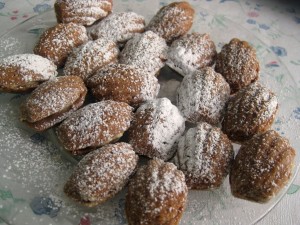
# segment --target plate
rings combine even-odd
[[[43,133],[35,133],[19,122],[19,106],[26,96],[1,93],[0,98],[0,172],[0,224],[32,225],[45,224],[58,224],[62,225],[87,224],[116,225],[127,224],[124,212],[125,190],[99,207],[88,209],[78,205],[64,195],[62,189],[67,178],[76,164],[76,160],[62,150],[56,141],[52,131]],[[297,98],[295,82],[285,66],[272,52],[266,45],[250,32],[224,16],[213,13],[203,8],[196,2],[191,2],[196,11],[194,24],[191,30],[203,33],[209,33],[219,49],[233,37],[237,37],[248,41],[256,48],[261,67],[261,82],[275,92],[279,99],[280,107],[273,128],[285,137],[289,138],[293,147],[299,150],[300,144],[298,129],[299,125],[295,119],[294,111],[299,104]],[[231,195],[228,177],[219,189],[208,191],[189,191],[188,202],[186,210],[180,224],[252,224],[258,221],[271,210],[284,195],[289,185],[284,188],[276,197],[266,204],[255,203],[235,198]],[[32,18],[17,26],[4,35],[0,37],[0,58],[13,54],[31,52],[40,34],[47,28],[56,23],[53,10]],[[145,16],[147,21],[155,14],[158,9],[171,1],[152,2],[150,7],[143,1],[126,0],[114,5],[114,11],[134,11]],[[181,78],[169,69],[164,67],[164,75],[159,77],[162,89],[159,96],[166,96],[173,100],[175,90]],[[296,157],[296,164],[293,171],[293,179],[299,169],[299,153]]]

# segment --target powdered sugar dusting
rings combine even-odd
[[[69,110],[72,107],[77,108],[78,106],[74,103],[79,100],[83,103],[85,94],[87,91],[81,79],[75,79],[63,77],[57,77],[46,82],[42,84],[36,89],[35,89],[22,105],[22,117],[29,122],[36,122],[45,118],[51,115]]]
[[[216,62],[215,70],[223,75],[227,81],[230,85],[233,93],[240,89],[248,85],[259,78],[259,63],[256,57],[255,49],[250,46],[247,42],[234,38],[230,42],[230,43],[223,46],[221,51],[218,55]]]
[[[0,40],[0,47],[1,51],[0,54],[0,58],[6,57],[10,55],[19,54],[21,49],[24,47],[22,44],[21,40],[19,38],[11,36],[5,36],[5,39],[3,36]]]
[[[278,102],[277,98],[274,93],[269,90],[257,82],[256,82],[239,91],[228,103],[225,119],[227,132],[230,130],[239,130],[242,128],[244,132],[251,136],[251,132],[257,132],[260,126],[264,127],[265,125],[269,124],[269,121],[273,121],[278,108]]]
[[[107,17],[94,26],[90,29],[89,34],[93,39],[96,39],[104,37],[113,41],[117,43],[123,43],[132,38],[135,33],[140,33],[144,31],[145,22],[144,17],[137,14],[133,12],[122,12],[120,13],[112,14]]]
[[[155,155],[160,158],[166,160],[170,158],[174,153],[172,147],[174,143],[180,136],[184,132],[185,126],[185,120],[182,116],[177,107],[172,104],[169,99],[165,98],[160,98],[144,103],[137,111],[137,115],[141,114],[150,113],[151,120],[149,124],[144,124],[149,136],[148,143],[156,151]]]
[[[87,81],[87,85],[91,88],[94,95],[100,100],[104,99],[108,99],[125,102],[133,106],[137,106],[146,101],[156,98],[160,86],[156,77],[143,71],[132,65],[118,64],[113,64],[101,70]]]
[[[88,41],[87,33],[86,32],[86,27],[72,23],[66,24],[59,24],[46,30],[42,35],[38,43],[34,49],[34,53],[42,56],[47,58],[52,61],[58,66],[62,66],[70,53],[71,53],[73,48],[78,46]]]
[[[63,5],[64,7],[63,8],[67,13],[62,19],[63,22],[74,22],[79,23],[85,25],[90,25],[92,24],[99,19],[106,17],[111,10],[112,6],[112,1],[110,0],[57,0],[56,2],[59,6]]]
[[[188,31],[192,25],[194,15],[194,11],[192,7],[186,2],[174,2],[160,9],[156,15],[152,19],[149,23],[146,29],[152,31],[156,33],[160,36],[166,39],[167,42],[170,42],[176,38],[181,36],[188,32]]]
[[[19,54],[17,55],[9,56],[0,60],[0,67],[4,68],[14,68],[12,67],[18,68],[20,72],[19,74],[15,74],[16,76],[20,76],[21,79],[25,81],[32,81],[36,79],[34,77],[38,76],[40,81],[42,81],[47,80],[56,76],[57,75],[56,66],[50,61],[49,60],[38,55],[32,54]]]
[[[178,195],[178,194],[182,193],[186,191],[186,187],[184,183],[185,182],[180,182],[179,180],[183,181],[184,180],[184,176],[178,171],[176,166],[174,164],[170,163],[166,163],[161,160],[157,159],[153,159],[156,161],[152,162],[150,160],[150,164],[152,164],[151,170],[151,176],[147,179],[149,179],[149,185],[148,187],[150,196],[153,198],[158,198],[162,200],[164,200],[164,198],[170,197],[172,192]],[[162,170],[162,167],[166,167],[169,169]],[[158,165],[154,166],[154,164],[155,163]]]
[[[208,34],[191,33],[193,34],[188,34],[174,41],[170,47],[168,51],[168,59],[166,63],[167,65],[179,73],[183,76],[192,73],[197,69],[213,65],[217,53],[216,48],[213,42]]]
[[[89,147],[96,147],[101,146],[119,137],[129,128],[132,117],[132,108],[125,103],[116,102],[108,100],[101,102],[90,104],[79,110],[74,113],[61,124],[58,129],[58,137],[66,149],[72,151],[82,149]]]
[[[232,192],[235,196],[258,202],[266,202],[277,194],[286,184],[290,179],[295,157],[295,150],[290,145],[287,139],[281,137],[278,133],[273,130],[270,130],[263,134],[257,135],[243,145],[241,147],[237,155],[233,165],[231,175],[230,174],[231,188]]]
[[[86,155],[79,163],[66,184],[65,188],[65,192],[73,198],[77,198],[76,200],[91,206],[96,205],[112,197],[124,187],[133,171],[136,167],[138,161],[138,157],[135,153],[130,145],[126,143],[117,143],[115,144],[105,146]]]
[[[200,123],[195,127],[189,129],[184,136],[179,139],[177,152],[173,160],[180,170],[182,170],[186,176],[187,184],[189,188],[206,189],[213,187],[218,187],[229,172],[230,164],[233,158],[233,149],[231,143],[221,131],[221,130],[206,123]]]
[[[154,221],[161,221],[165,219],[169,221],[169,218],[161,218],[161,220],[156,219],[162,217],[162,214],[174,217],[174,216],[182,213],[185,206],[187,194],[187,188],[185,183],[184,174],[180,171],[171,163],[166,163],[159,159],[149,160],[147,165],[140,167],[136,175],[130,182],[126,202],[126,210],[129,222],[137,216],[140,224],[154,224]]]
[[[191,122],[196,122],[203,121],[211,123],[216,124],[220,121],[224,108],[225,104],[230,96],[230,89],[228,84],[222,76],[214,71],[211,67],[207,67],[185,76],[177,91],[178,95],[177,99],[178,107],[185,117]]]
[[[115,43],[105,38],[101,38],[94,41],[90,41],[73,50],[73,51],[68,58],[64,68],[64,75],[74,75],[79,76],[85,80],[92,75],[99,69],[110,63],[115,61],[118,55],[119,51]]]
[[[120,63],[138,66],[137,67],[144,70],[149,73],[154,75],[164,66],[164,62],[167,58],[167,51],[168,47],[164,39],[160,37],[156,34],[151,31],[148,31],[142,34],[135,34],[133,38],[128,41],[120,55]]]
[[[156,77],[148,73],[144,73],[142,77],[143,80],[140,95],[139,93],[139,98],[145,99],[146,100],[150,100],[154,98],[158,95],[160,89],[160,85]],[[140,72],[143,73],[143,71]]]

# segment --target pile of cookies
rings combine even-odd
[[[96,206],[111,198],[129,183],[126,201],[126,216],[129,224],[178,224],[186,204],[188,189],[206,190],[220,187],[228,174],[233,196],[257,202],[266,202],[280,191],[291,177],[295,154],[287,139],[270,129],[278,109],[278,102],[274,93],[259,83],[259,63],[254,49],[245,41],[234,38],[217,53],[215,45],[209,34],[188,33],[192,25],[195,12],[188,2],[175,2],[161,8],[146,26],[143,16],[130,12],[112,13],[112,0],[56,0],[55,7],[58,24],[46,30],[41,36],[34,49],[34,54],[22,54],[0,59],[0,88],[1,92],[20,93],[31,92],[20,108],[21,120],[36,131],[44,131],[51,128],[55,129],[58,138],[64,149],[74,155],[84,155],[66,183],[64,190],[69,197],[86,206]],[[157,98],[160,87],[157,77],[165,64],[184,77],[177,91],[175,106],[168,98]],[[139,155],[149,158],[147,165],[139,166]],[[234,158],[233,142],[242,145]],[[91,103],[86,101],[87,95],[92,95],[95,101]],[[63,76],[57,76],[57,68],[63,68]]]

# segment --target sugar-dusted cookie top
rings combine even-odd
[[[116,140],[122,136],[125,131],[129,128],[132,117],[132,107],[125,103],[107,100],[85,106],[69,116],[57,129],[57,135],[64,148],[74,154],[83,154],[97,148]]]
[[[190,29],[193,23],[194,16],[195,12],[191,5],[187,2],[174,2],[161,8],[157,13],[151,20],[145,30],[150,30],[154,32],[165,39],[167,43],[169,43],[187,33]]]
[[[24,92],[29,91],[35,88],[41,83],[52,78],[56,77],[57,73],[57,68],[54,63],[47,59],[38,55],[32,54],[19,54],[17,55],[9,56],[5,58],[0,59],[0,91],[5,92],[14,92],[12,93],[20,92]]]
[[[58,23],[69,23],[71,22],[82,25],[92,25],[96,21],[101,19],[107,16],[112,10],[112,0],[56,0],[54,7]]]
[[[67,58],[74,48],[88,41],[87,33],[86,32],[86,27],[72,23],[67,24],[58,24],[53,27],[47,29],[41,36],[39,40],[34,49],[34,53],[42,56],[50,60],[59,67],[61,67],[64,65]]]
[[[144,17],[133,12],[123,12],[119,13],[113,13],[95,25],[91,27],[89,31],[89,35],[94,39],[103,38],[103,37],[111,40],[121,45],[127,43],[125,42],[132,38],[135,33],[140,33],[144,32],[145,22]]]

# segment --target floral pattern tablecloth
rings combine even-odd
[[[297,84],[296,95],[300,97],[300,88],[299,90],[300,79],[300,6],[297,2],[293,3],[285,1],[259,0],[194,0],[202,3],[203,7],[216,13],[219,15],[227,17],[254,33],[260,39],[277,55],[279,60],[285,65]],[[53,7],[54,0],[0,0],[0,35],[5,33],[14,26],[26,20],[34,15],[39,14]],[[281,201],[268,215],[259,222],[259,224],[281,225],[284,224],[300,224],[300,214],[298,213],[300,209],[300,190],[300,173],[296,178],[287,193]],[[0,189],[0,199],[4,200],[12,196],[5,191]],[[300,104],[294,111],[295,120],[300,120]],[[279,66],[277,61],[272,61],[268,66],[275,68]],[[82,218],[82,224],[90,224],[87,218]],[[136,0],[140,2],[145,2],[151,0]],[[118,0],[121,2],[126,3],[126,0]],[[216,22],[222,23],[222,20]]]

